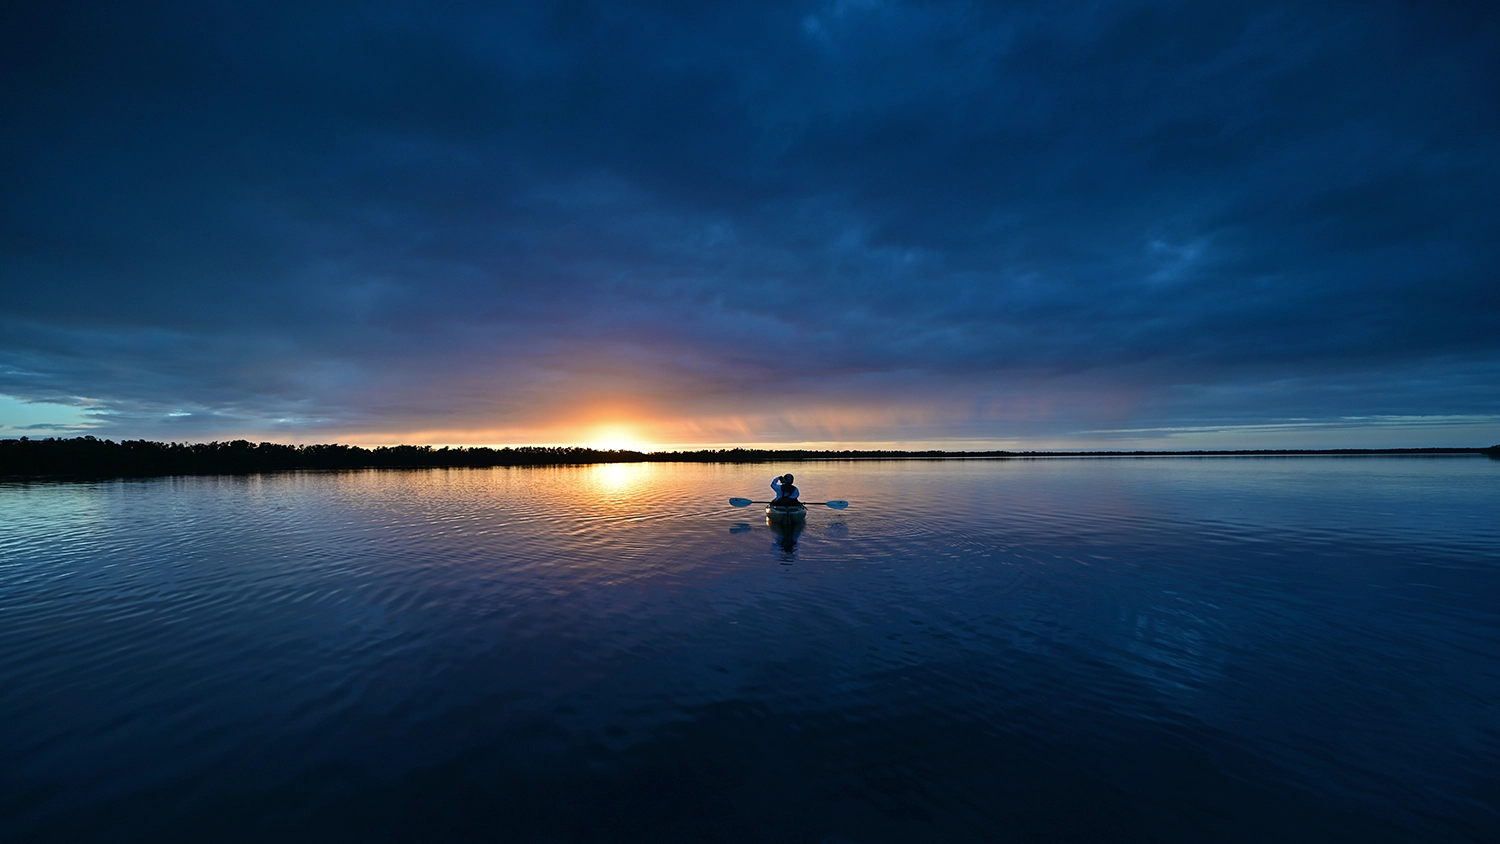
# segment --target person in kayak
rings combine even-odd
[[[791,472],[772,480],[771,487],[777,496],[771,505],[778,506],[790,506],[797,503],[801,491],[793,483],[794,478]]]

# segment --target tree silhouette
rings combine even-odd
[[[234,474],[302,470],[470,468],[652,462],[765,463],[816,460],[909,460],[1004,459],[1034,457],[1151,457],[1162,456],[1399,455],[1484,454],[1500,460],[1500,444],[1486,449],[1382,449],[1078,452],[834,450],[714,449],[650,453],[572,447],[460,448],[402,445],[370,449],[342,444],[295,445],[241,440],[203,443],[166,443],[143,440],[115,441],[87,436],[75,438],[17,439],[0,440],[0,476],[90,478],[209,474]]]

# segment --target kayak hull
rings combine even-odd
[[[792,506],[766,505],[766,516],[769,521],[776,523],[789,523],[805,521],[807,513],[807,508],[801,504]]]

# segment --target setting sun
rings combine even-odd
[[[602,450],[624,450],[646,452],[651,450],[652,444],[645,442],[632,428],[622,425],[607,425],[592,430],[587,440],[581,443],[585,447]]]

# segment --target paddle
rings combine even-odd
[[[835,500],[824,502],[798,502],[807,505],[822,505],[837,510],[841,510],[845,509],[849,506],[849,502],[844,500]],[[739,508],[746,507],[752,504],[770,504],[774,502],[766,501],[753,501],[749,499],[741,498],[730,498],[729,502],[731,506]]]

